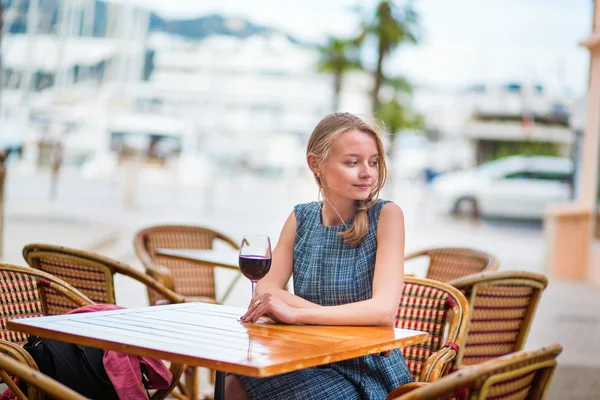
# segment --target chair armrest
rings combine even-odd
[[[216,300],[212,298],[201,296],[181,296],[184,297],[185,302],[199,302],[213,304],[218,304]],[[177,301],[175,302],[171,300],[167,299],[160,299],[153,305],[166,305],[179,303],[184,301]]]
[[[419,257],[429,255],[429,251],[427,250],[420,250],[422,251],[418,251],[410,253],[405,255],[404,259],[405,261]]]
[[[146,266],[147,271],[150,276],[162,284],[170,290],[174,291],[175,287],[174,286],[174,280],[171,271],[166,267],[162,265],[157,265],[153,264],[151,267]]]
[[[386,400],[394,400],[411,391],[424,386],[429,385],[429,383],[427,382],[412,382],[400,386],[393,390],[386,398]]]
[[[421,381],[428,382],[434,382],[447,374],[452,364],[456,359],[458,352],[452,347],[443,347],[429,357],[424,366],[421,375]]]
[[[173,391],[180,379],[184,369],[184,366],[181,364],[176,364],[171,362],[169,368],[172,374],[173,378],[168,389],[158,390],[151,396],[151,400],[161,400],[168,396]]]
[[[240,273],[241,273],[241,271],[239,267],[231,265],[216,265],[213,267],[218,268],[223,268],[231,270],[234,270]],[[207,263],[207,265],[210,265],[210,263]]]
[[[36,363],[31,356],[22,346],[15,343],[0,339],[0,353],[3,353],[16,360],[24,363],[30,367],[34,369],[40,371]]]
[[[156,264],[153,261],[145,250],[143,250],[143,246],[138,243],[136,236],[136,241],[134,245],[136,253],[146,270],[146,273],[163,284],[164,285],[171,290],[175,290],[174,286],[174,282],[171,271],[166,267],[162,265]]]
[[[94,304],[94,302],[77,289],[62,281],[42,271],[38,271],[38,275],[41,276],[38,282],[38,286],[50,289],[58,293],[72,302],[79,307],[81,307]]]
[[[166,285],[162,283],[158,280],[146,275],[147,279],[140,279],[145,285],[160,295],[165,298],[168,304],[179,303],[183,303],[187,302],[186,297],[177,293]],[[171,274],[167,275],[163,275],[159,278],[168,284],[170,283],[170,286],[174,288],[173,280]]]
[[[36,363],[29,353],[20,345],[15,343],[0,339],[0,353],[5,354],[11,358],[26,365],[36,371],[40,371]],[[32,385],[28,385],[28,399],[41,399],[45,398],[44,392],[43,394],[38,387]]]
[[[161,265],[155,265],[151,268],[147,268],[148,273],[141,272],[129,266],[122,264],[119,272],[128,276],[140,282],[150,289],[166,299],[169,304],[174,303],[182,303],[186,302],[186,298],[174,291],[174,284],[172,275],[169,269]]]

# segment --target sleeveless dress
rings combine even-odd
[[[353,247],[346,245],[338,234],[346,229],[344,225],[324,226],[321,221],[321,211],[317,202],[302,204],[293,207],[297,223],[293,255],[293,273],[295,294],[307,300],[323,306],[334,306],[371,299],[377,245],[376,230],[381,209],[387,201],[380,200],[368,210],[369,224],[369,232],[359,246]],[[265,378],[238,376],[253,400],[270,399],[302,399],[319,400],[342,399],[383,399],[396,387],[413,381],[400,350],[396,349],[386,357],[371,355]]]

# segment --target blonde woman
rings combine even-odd
[[[322,200],[295,206],[284,226],[276,248],[273,253],[271,271],[258,283],[257,292],[242,320],[253,324],[263,315],[280,323],[293,324],[350,325],[374,325],[393,326],[403,285],[404,220],[402,210],[395,204],[377,198],[386,180],[384,151],[379,131],[350,113],[333,113],[320,121],[310,137],[307,148],[307,162],[315,178]],[[228,375],[226,379],[226,398],[243,399],[382,399],[395,388],[412,380],[402,354],[397,349],[384,354],[367,356],[267,378]],[[293,273],[295,295],[283,289]]]

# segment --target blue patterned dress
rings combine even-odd
[[[344,243],[338,233],[346,229],[343,224],[335,226],[324,226],[321,221],[321,210],[317,202],[296,205],[294,209],[297,225],[294,247],[293,273],[295,294],[309,301],[325,306],[334,306],[371,299],[377,245],[376,230],[381,209],[387,201],[379,200],[376,204],[368,210],[369,224],[369,233],[358,247],[352,247]],[[396,387],[412,381],[412,377],[400,352],[397,348],[387,357],[372,355],[301,370],[265,378],[257,378],[238,376],[253,400],[270,399],[302,399],[319,400],[342,399],[383,399]]]

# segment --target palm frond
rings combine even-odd
[[[359,50],[353,43],[352,39],[344,39],[333,37],[329,37],[326,44],[317,46],[320,55],[316,66],[318,71],[335,74],[342,74],[354,69],[359,69],[362,67],[359,55]]]
[[[403,76],[394,76],[396,77],[385,78],[385,83],[392,87],[396,93],[404,93],[409,95],[413,93],[413,86],[411,82],[407,78]]]

